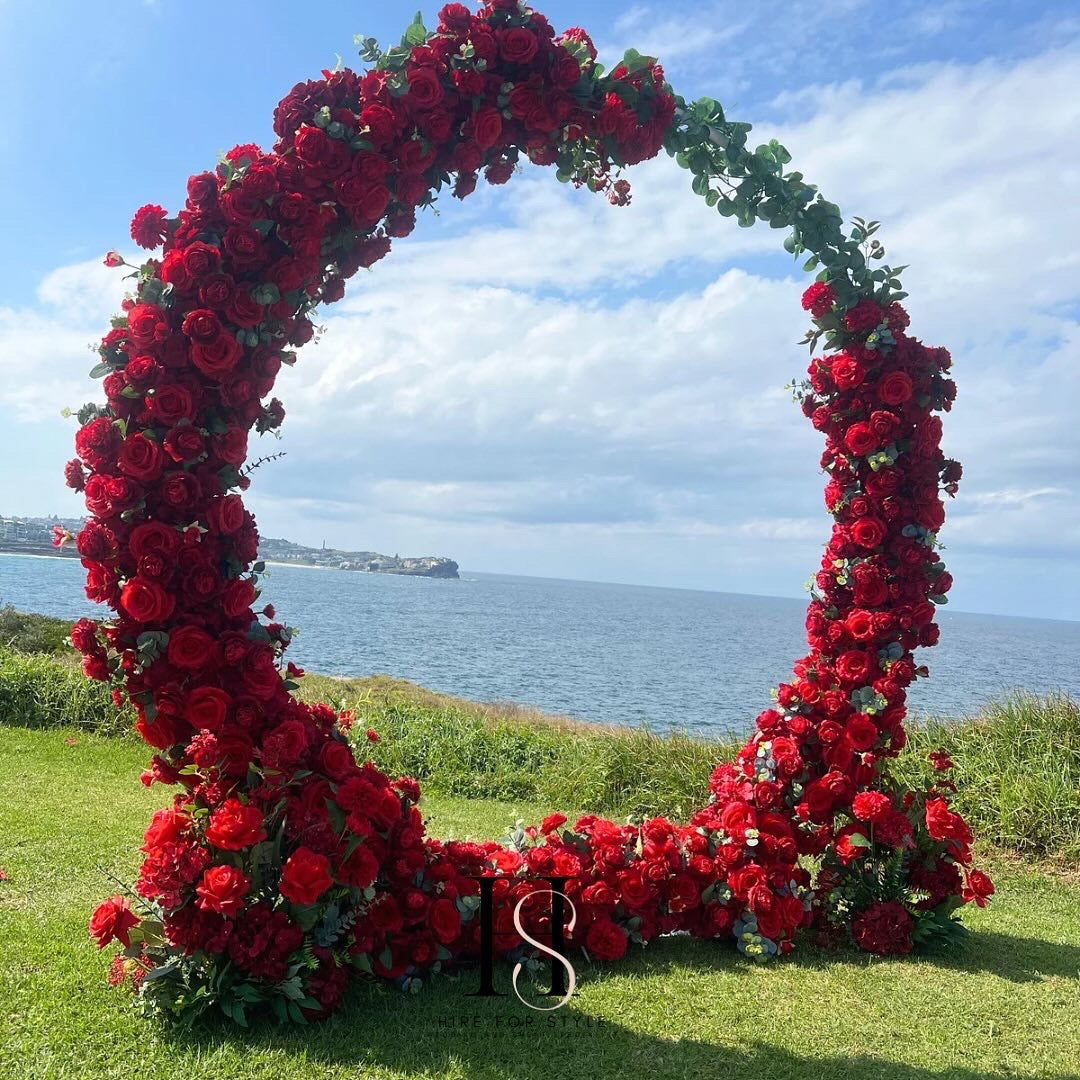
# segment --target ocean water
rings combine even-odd
[[[512,701],[591,721],[718,735],[749,732],[756,714],[770,704],[769,689],[789,676],[792,662],[805,653],[802,600],[734,594],[463,572],[461,580],[439,580],[272,565],[261,598],[277,607],[278,617],[301,631],[288,652],[291,660],[318,673],[344,675],[386,673],[477,701]],[[1056,688],[1080,697],[1080,622],[963,614],[941,611],[942,643],[917,654],[932,676],[913,685],[908,699],[913,715],[961,716],[1011,688],[1045,692]],[[59,617],[106,616],[108,611],[84,599],[83,570],[78,560],[0,555],[0,603]]]

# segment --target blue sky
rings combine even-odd
[[[535,170],[432,216],[325,318],[326,333],[278,383],[288,416],[279,448],[289,456],[258,471],[249,499],[264,533],[337,546],[451,555],[471,569],[799,595],[827,534],[815,435],[781,389],[805,364],[798,280],[774,233],[740,230],[699,204],[675,165],[664,159],[633,172],[634,204],[620,211]],[[959,610],[1080,617],[1080,502],[1075,481],[1080,398],[1080,210],[1080,21],[1072,4],[791,0],[761,4],[554,2],[543,8],[556,26],[586,25],[608,59],[630,46],[660,56],[674,86],[688,98],[706,93],[791,149],[797,166],[847,213],[880,218],[893,263],[907,263],[914,327],[926,341],[953,349],[961,398],[946,427],[947,450],[966,463],[965,483],[943,534]],[[271,109],[289,86],[337,60],[356,65],[353,33],[396,39],[416,4],[181,3],[171,0],[31,4],[0,0],[0,93],[7,107],[0,131],[0,220],[8,257],[0,262],[0,335],[8,376],[0,385],[0,512],[78,514],[81,506],[59,477],[74,434],[58,409],[93,399],[88,348],[123,295],[120,277],[98,265],[105,249],[127,250],[130,213],[146,201],[177,208],[187,179],[236,142],[271,143]]]

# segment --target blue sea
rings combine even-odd
[[[748,733],[757,713],[770,704],[769,690],[790,674],[792,661],[804,654],[803,601],[738,594],[463,572],[460,580],[442,580],[272,565],[261,596],[277,608],[278,617],[301,631],[288,652],[293,661],[318,673],[344,675],[386,673],[476,701],[511,701],[590,721],[716,735]],[[1080,697],[1080,622],[953,613],[947,609],[940,613],[941,645],[918,654],[932,675],[911,687],[910,704],[913,715],[966,716],[990,699],[1015,688],[1041,692],[1058,689]],[[0,603],[59,617],[106,616],[108,611],[84,599],[82,567],[77,560],[0,554]]]

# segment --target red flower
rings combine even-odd
[[[985,907],[990,897],[994,895],[995,889],[991,879],[984,872],[977,870],[972,870],[967,873],[966,883],[961,896],[965,902],[974,901],[979,908]]]
[[[136,576],[123,586],[120,595],[120,604],[124,611],[135,621],[143,623],[155,623],[163,621],[171,614],[175,605],[174,597],[163,589],[157,582]]]
[[[908,954],[913,946],[912,937],[913,919],[904,907],[896,901],[874,904],[856,917],[852,926],[852,933],[856,943],[862,950],[882,955]]]
[[[440,898],[433,903],[428,911],[428,922],[434,934],[443,945],[448,945],[456,939],[461,930],[461,918],[454,903],[450,899]]]
[[[852,810],[855,816],[864,822],[875,822],[880,820],[892,810],[892,803],[888,796],[883,793],[874,791],[866,791],[856,795],[852,804]]]
[[[333,885],[333,878],[330,872],[330,863],[325,855],[318,854],[305,847],[300,847],[285,862],[279,887],[279,891],[285,898],[298,905],[312,904]]]
[[[835,292],[831,285],[824,282],[816,282],[805,291],[802,297],[802,307],[816,319],[821,318],[831,310],[835,302]]]
[[[208,842],[223,850],[238,851],[267,839],[263,826],[263,815],[256,806],[245,804],[234,798],[230,798],[210,814],[210,822],[205,834]]]
[[[863,298],[845,314],[845,324],[850,331],[857,333],[868,331],[878,326],[884,320],[884,313],[877,303],[867,298]]]
[[[898,406],[903,404],[911,398],[913,393],[913,386],[911,378],[906,372],[900,371],[888,372],[877,384],[876,393],[882,403],[892,406]]]
[[[130,947],[129,931],[140,922],[139,918],[132,912],[128,900],[119,896],[115,896],[99,905],[92,915],[89,925],[90,934],[97,939],[97,948],[103,948],[113,940],[119,940],[124,947]]]
[[[216,865],[206,869],[196,889],[198,906],[204,910],[212,911],[228,917],[236,914],[244,907],[244,899],[250,886],[250,880],[237,868],[227,865]]]
[[[585,946],[590,955],[599,960],[612,961],[620,959],[627,952],[628,938],[626,931],[609,918],[600,918],[593,922],[586,933]]]
[[[140,208],[135,214],[132,221],[130,230],[132,238],[139,246],[151,250],[159,246],[166,238],[168,234],[167,221],[167,214],[160,205],[148,204]]]
[[[954,841],[965,846],[970,845],[973,838],[969,827],[961,816],[949,810],[947,801],[943,798],[927,799],[925,811],[926,828],[932,838],[939,841]]]

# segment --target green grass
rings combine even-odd
[[[137,1017],[124,993],[105,986],[106,956],[95,950],[85,931],[90,910],[115,888],[102,870],[129,880],[136,868],[141,833],[153,809],[168,800],[167,788],[144,789],[136,780],[148,754],[139,744],[69,728],[42,730],[0,726],[0,863],[9,877],[0,884],[0,1075],[16,1077],[292,1078],[447,1077],[487,1080],[635,1075],[782,1080],[807,1077],[924,1080],[1078,1076],[1080,1032],[1075,1013],[1080,987],[1080,884],[1073,878],[984,852],[997,878],[999,895],[988,909],[964,915],[973,935],[964,953],[887,961],[847,952],[822,952],[807,941],[793,957],[764,969],[723,947],[682,939],[658,942],[611,969],[579,962],[579,992],[549,1021],[512,1000],[469,999],[476,976],[440,980],[416,997],[356,981],[342,1011],[322,1026],[282,1031],[260,1025],[247,1033],[215,1022],[184,1036]],[[431,830],[439,836],[498,836],[515,817],[537,818],[542,808],[523,801],[498,802],[439,797],[424,800]]]

